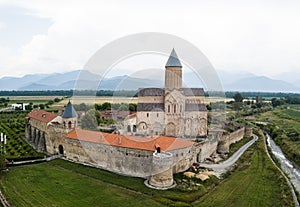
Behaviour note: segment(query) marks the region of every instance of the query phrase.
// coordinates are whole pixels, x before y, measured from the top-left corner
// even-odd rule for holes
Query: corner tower
[[[167,90],[178,89],[182,88],[182,66],[180,61],[174,49],[174,47],[165,66],[165,89]]]
[[[77,127],[78,120],[78,116],[76,111],[73,106],[71,102],[69,101],[62,115],[63,127],[66,129],[73,129]]]

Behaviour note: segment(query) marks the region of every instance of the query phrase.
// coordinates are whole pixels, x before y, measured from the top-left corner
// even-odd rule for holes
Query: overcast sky
[[[181,37],[197,46],[217,69],[228,71],[241,72],[245,71],[261,75],[275,76],[282,73],[297,72],[300,67],[300,1],[264,1],[260,0],[242,1],[181,1],[177,0],[163,1],[159,0],[143,1],[137,0],[127,1],[123,0],[113,1],[91,1],[87,0],[79,1],[29,1],[0,0],[0,77],[7,76],[20,76],[32,73],[41,73],[62,72],[80,69],[96,51],[109,42],[126,35],[142,32],[162,32],[172,34]],[[146,65],[144,68],[164,66],[166,59],[154,58],[155,65]],[[152,60],[148,58],[140,59],[137,68],[145,63]],[[127,66],[125,62],[118,67],[127,68],[133,67],[132,61]]]

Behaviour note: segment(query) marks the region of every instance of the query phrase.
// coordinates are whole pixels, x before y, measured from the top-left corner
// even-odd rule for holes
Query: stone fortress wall
[[[223,134],[218,144],[217,148],[217,152],[220,153],[224,154],[225,153],[229,153],[230,147],[230,145],[239,141],[245,137],[251,137],[252,135],[252,129],[249,127],[244,127],[244,126],[231,133],[227,133]]]
[[[245,136],[252,136],[251,128],[242,127],[231,133],[204,139],[201,143],[196,143],[188,147],[183,147],[158,153],[153,150],[142,150],[134,148],[129,148],[115,146],[107,144],[99,144],[86,141],[71,139],[65,135],[74,130],[74,125],[70,124],[70,128],[64,124],[62,117],[58,116],[53,118],[50,122],[45,122],[31,118],[27,120],[26,127],[26,138],[33,147],[39,151],[51,154],[60,154],[70,160],[81,163],[85,163],[120,174],[128,176],[141,177],[149,180],[149,184],[159,188],[168,188],[173,181],[173,174],[185,171],[195,162],[202,162],[212,154],[216,152],[228,153],[230,144],[240,140]],[[48,112],[46,116],[52,116]],[[122,140],[119,140],[121,146]],[[165,154],[170,156],[162,156]],[[45,113],[41,111],[39,113]]]
[[[136,115],[124,120],[124,130],[126,135],[140,135],[138,143],[141,143],[147,136],[153,139],[147,142],[152,145],[146,147],[146,142],[142,144],[142,147],[128,139],[124,136],[119,134],[113,135],[105,134],[111,138],[104,140],[104,136],[99,132],[95,132],[78,129],[78,116],[70,101],[67,105],[61,117],[42,110],[34,110],[30,112],[27,118],[26,129],[26,138],[31,145],[39,151],[51,154],[59,154],[72,161],[89,164],[103,169],[128,176],[141,177],[147,179],[149,185],[163,189],[174,185],[173,174],[185,171],[195,162],[202,162],[207,158],[217,151],[223,153],[228,153],[230,144],[240,140],[245,136],[245,128],[241,126],[237,129],[232,130],[230,134],[223,134],[218,133],[214,136],[207,138],[207,110],[204,101],[205,94],[202,88],[182,88],[182,66],[176,54],[174,48],[166,65],[165,89],[147,88],[139,91],[139,96]],[[159,143],[164,146],[164,152],[157,144],[158,140],[154,137],[164,139]],[[196,143],[188,140],[202,139],[202,142]],[[246,135],[248,136],[252,133],[246,129]],[[168,139],[173,141],[167,146],[166,144]],[[155,144],[151,142],[155,139]]]
[[[142,150],[119,147],[108,145],[98,144],[82,141],[75,140],[66,138],[63,146],[65,150],[64,154],[66,158],[76,162],[93,164],[93,166],[108,170],[120,174],[136,177],[147,178],[158,173],[154,164],[153,166],[153,151]],[[170,167],[172,173],[182,172],[186,170],[195,162],[195,153],[197,153],[197,149],[194,147],[189,147],[189,148],[167,151],[173,155],[171,165],[165,165]],[[160,168],[159,172],[163,172],[165,168]]]

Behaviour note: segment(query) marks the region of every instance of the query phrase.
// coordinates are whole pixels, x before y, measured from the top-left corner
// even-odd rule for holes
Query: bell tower
[[[165,66],[165,89],[167,90],[178,89],[182,88],[182,66],[180,61],[174,49],[174,47]]]
[[[69,130],[74,129],[77,127],[78,121],[78,116],[76,111],[73,106],[71,102],[69,101],[62,115],[63,125],[64,128]]]

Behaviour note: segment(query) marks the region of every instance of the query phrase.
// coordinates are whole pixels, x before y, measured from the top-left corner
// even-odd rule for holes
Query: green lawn
[[[11,168],[8,174],[2,177],[1,183],[2,189],[10,203],[14,206],[65,206],[116,206],[160,206],[162,205],[145,195],[117,186],[112,185],[99,179],[90,178],[85,175],[70,171],[61,167],[47,163]]]

